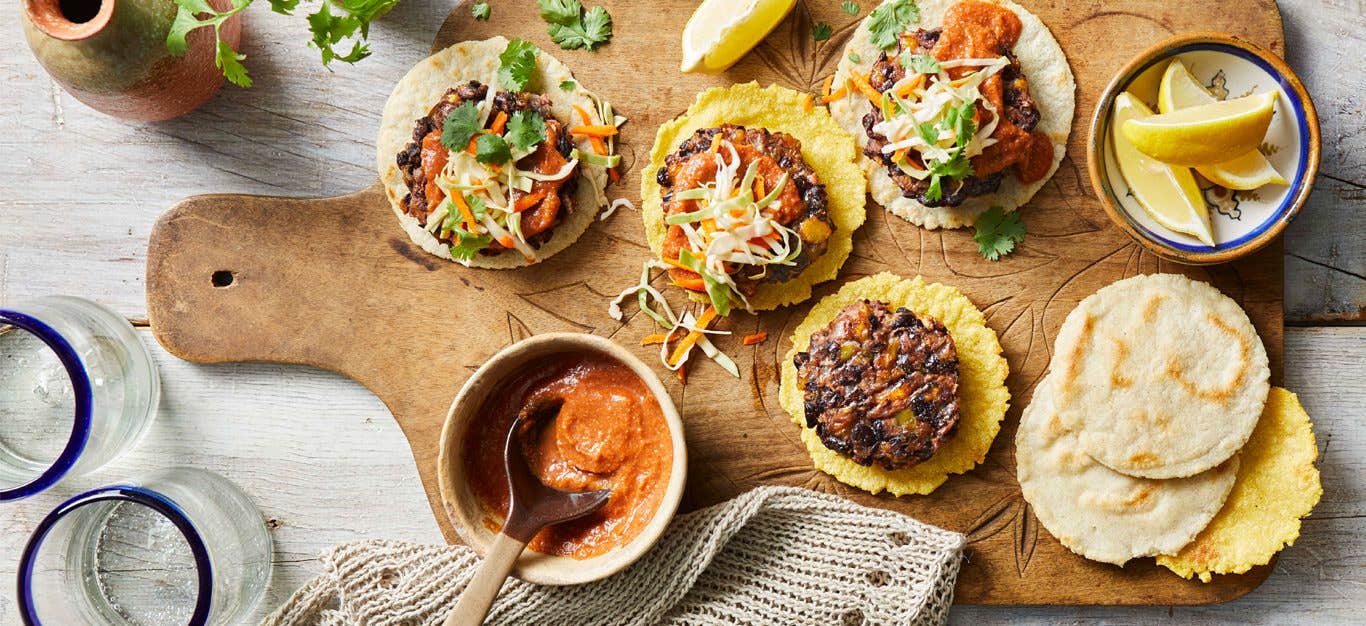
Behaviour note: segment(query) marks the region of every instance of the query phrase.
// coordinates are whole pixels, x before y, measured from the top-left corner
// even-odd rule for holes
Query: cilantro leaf
[[[833,28],[827,23],[823,21],[819,21],[813,26],[811,35],[814,41],[824,41],[830,38],[833,33]]]
[[[511,158],[511,153],[508,144],[502,137],[492,134],[481,134],[476,141],[476,160],[480,163],[488,165],[501,165],[507,163]]]
[[[895,47],[899,36],[911,25],[919,22],[920,16],[919,9],[914,0],[891,0],[878,6],[868,16],[868,26],[872,43],[882,50],[890,50]]]
[[[546,138],[546,127],[544,118],[539,114],[530,110],[522,110],[514,113],[509,119],[504,139],[520,152],[527,152]]]
[[[468,262],[481,250],[488,247],[494,239],[489,234],[475,235],[459,226],[460,216],[456,214],[447,218],[446,223],[443,227],[443,233],[455,239],[456,243],[450,245],[450,253],[453,258],[463,262]]]
[[[177,11],[167,35],[165,46],[172,55],[180,56],[189,50],[187,38],[189,32],[202,27],[213,27],[215,34],[215,63],[223,72],[226,78],[238,86],[248,87],[253,83],[241,61],[247,57],[240,54],[222,39],[219,33],[222,24],[251,4],[252,0],[233,0],[231,8],[220,13],[205,0],[176,0]],[[200,20],[199,15],[209,15],[205,18]]]
[[[1015,248],[1016,244],[1024,240],[1026,233],[1025,227],[1018,213],[1005,213],[1001,206],[996,206],[979,216],[974,225],[975,232],[974,237],[982,256],[991,261],[997,261],[1004,255],[1010,254]]]
[[[559,83],[559,88],[563,91],[574,91],[577,87],[577,83],[572,80],[566,80]]]
[[[270,0],[272,11],[284,15],[291,15],[294,10],[298,7],[299,0]]]
[[[603,7],[597,6],[585,12],[579,0],[537,0],[541,18],[550,24],[548,31],[553,41],[563,49],[585,48],[591,51],[612,38],[612,24],[611,17]]]
[[[907,52],[903,52],[899,58],[901,65],[907,69],[918,74],[934,74],[939,72],[941,68],[936,58],[928,54],[918,54]]]
[[[498,76],[501,87],[509,91],[522,91],[530,80],[536,66],[536,58],[539,52],[535,45],[525,40],[512,39],[499,57],[500,65]]]
[[[858,15],[860,11],[860,6],[852,0],[847,0],[841,4],[842,11],[849,15],[854,16]]]
[[[922,139],[927,143],[933,145],[938,143],[938,131],[935,125],[930,122],[923,122],[918,127],[918,131]]]
[[[490,5],[486,2],[476,2],[471,7],[471,14],[476,20],[485,21],[489,19],[491,12]]]
[[[552,24],[568,25],[578,19],[583,9],[579,0],[537,0],[540,10],[540,17],[545,21]]]
[[[441,142],[450,152],[460,152],[466,149],[471,138],[482,130],[478,120],[479,116],[477,106],[471,102],[465,102],[447,115],[443,123]]]
[[[219,39],[217,45],[215,63],[223,72],[228,81],[241,87],[250,87],[253,83],[245,67],[241,62],[246,56],[238,53],[225,41]]]

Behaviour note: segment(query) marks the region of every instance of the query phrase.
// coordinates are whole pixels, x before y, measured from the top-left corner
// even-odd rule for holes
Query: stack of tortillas
[[[1090,559],[1121,565],[1133,558],[1151,556],[1180,575],[1208,581],[1212,573],[1240,573],[1263,563],[1298,537],[1300,521],[1317,502],[1322,490],[1314,466],[1316,447],[1309,420],[1292,392],[1270,388],[1267,353],[1244,310],[1214,287],[1176,275],[1144,275],[1116,282],[1087,297],[1068,315],[1059,332],[1049,370],[1023,415],[1017,436],[1017,472],[1024,494],[1041,523],[1068,548]]]

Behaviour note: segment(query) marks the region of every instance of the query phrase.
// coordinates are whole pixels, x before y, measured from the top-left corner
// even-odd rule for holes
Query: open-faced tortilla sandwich
[[[888,0],[872,11],[853,35],[825,96],[834,118],[858,140],[872,198],[903,219],[929,229],[970,226],[980,214],[997,205],[1009,212],[1026,203],[1056,170],[1063,157],[1074,110],[1075,83],[1062,50],[1045,25],[1030,12],[1010,0]]]
[[[754,313],[809,299],[813,285],[834,278],[852,250],[853,233],[865,220],[863,176],[855,162],[855,143],[808,95],[778,86],[763,87],[753,82],[703,91],[683,115],[659,127],[648,165],[642,172],[642,215],[646,236],[655,257],[645,262],[639,284],[622,292],[610,309],[613,316],[621,320],[620,303],[634,294],[641,309],[657,321],[666,332],[651,339],[661,345],[661,357],[670,369],[681,370],[695,345],[733,375],[740,375],[736,365],[707,340],[708,325],[738,308]],[[706,305],[700,312],[684,311],[676,315],[660,291],[651,286],[652,270],[663,270],[670,284],[688,292],[693,299]]]
[[[605,202],[606,171],[620,158],[610,153],[619,120],[608,104],[577,83],[564,64],[528,42],[495,37],[486,40],[461,42],[424,59],[399,82],[386,104],[377,145],[378,168],[391,206],[409,237],[427,252],[471,267],[512,268],[534,264],[566,248],[581,236]]]

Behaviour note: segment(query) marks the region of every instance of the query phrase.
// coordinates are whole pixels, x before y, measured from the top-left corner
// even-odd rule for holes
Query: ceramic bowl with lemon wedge
[[[1201,265],[1228,262],[1259,249],[1275,239],[1300,210],[1309,196],[1319,162],[1320,144],[1318,120],[1307,91],[1283,60],[1264,48],[1238,37],[1219,33],[1187,33],[1159,42],[1130,61],[1106,87],[1092,119],[1088,149],[1088,167],[1092,185],[1110,217],[1129,235],[1160,256],[1180,263]]]

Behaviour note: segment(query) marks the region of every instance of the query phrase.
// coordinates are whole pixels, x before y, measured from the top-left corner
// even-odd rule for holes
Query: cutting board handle
[[[342,373],[375,389],[373,373],[404,366],[410,360],[393,358],[402,346],[392,346],[375,322],[403,314],[366,287],[382,273],[385,281],[404,280],[405,274],[425,275],[440,269],[439,260],[427,257],[396,227],[379,184],[355,193],[331,198],[297,198],[232,195],[194,196],[174,206],[157,221],[149,239],[147,273],[148,316],[154,336],[171,354],[195,362],[269,361],[313,365]]]

